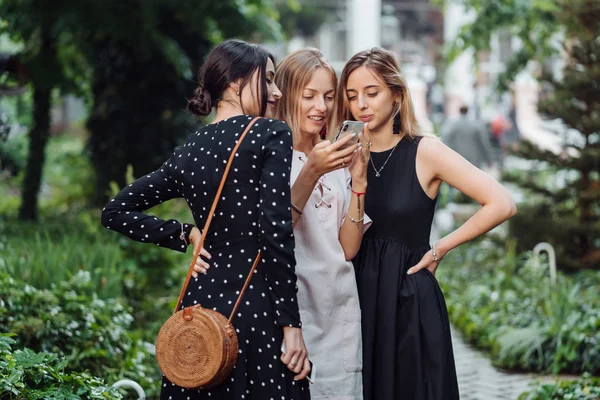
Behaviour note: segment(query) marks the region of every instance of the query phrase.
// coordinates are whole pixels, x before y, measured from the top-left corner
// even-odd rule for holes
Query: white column
[[[347,0],[348,4],[348,16],[347,37],[348,39],[347,52],[348,59],[358,52],[377,46],[381,46],[381,0]]]
[[[475,80],[475,75],[473,59],[473,52],[469,50],[462,54],[447,68],[444,82],[446,99],[446,116],[453,117],[459,115],[459,107],[464,104],[471,106],[475,98],[475,93],[473,87]],[[455,0],[446,0],[446,6],[444,14],[444,42],[447,43],[455,39],[463,25],[472,21],[475,15],[471,12],[468,12],[461,3]]]

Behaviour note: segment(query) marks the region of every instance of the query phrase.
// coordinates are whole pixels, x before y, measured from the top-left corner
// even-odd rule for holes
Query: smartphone
[[[353,135],[353,138],[347,141],[340,149],[344,149],[358,143],[359,137],[363,133],[364,123],[357,121],[349,121],[347,120],[342,123],[335,137],[334,141],[338,141],[348,135]]]
[[[311,369],[311,370],[307,376],[306,378],[310,384],[314,384],[314,379],[316,371],[315,372],[315,367],[312,361],[311,362],[309,358],[309,361]]]

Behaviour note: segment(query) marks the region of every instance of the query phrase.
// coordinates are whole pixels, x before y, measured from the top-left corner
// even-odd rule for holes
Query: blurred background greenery
[[[122,398],[108,386],[125,377],[141,382],[149,398],[158,398],[160,374],[154,361],[153,344],[158,329],[171,311],[189,260],[186,255],[130,241],[99,226],[100,207],[125,184],[157,167],[200,123],[183,111],[195,87],[194,75],[211,46],[226,38],[237,37],[259,42],[281,54],[301,45],[325,46],[337,34],[346,1],[254,0],[130,0],[126,1],[68,0],[53,2],[38,0],[0,0],[0,335],[0,398],[28,398]],[[391,35],[438,38],[437,26],[459,6],[470,16],[455,35],[442,41],[425,40],[426,51],[434,53],[436,80],[428,83],[426,114],[418,114],[438,131],[443,120],[437,120],[432,94],[436,83],[449,88],[453,79],[441,79],[466,54],[472,61],[478,84],[487,77],[492,98],[512,92],[525,70],[542,88],[538,110],[545,120],[554,121],[558,147],[551,150],[525,138],[509,150],[500,176],[519,200],[519,215],[483,239],[454,250],[445,259],[438,277],[447,299],[452,323],[467,341],[485,351],[498,367],[516,371],[583,376],[571,383],[543,384],[522,395],[524,399],[597,399],[600,388],[600,333],[600,4],[594,0],[498,0],[422,1],[382,0],[383,45],[395,46]],[[481,72],[484,60],[494,54],[494,43],[507,36],[521,45],[511,51],[491,80]],[[451,215],[451,222],[437,226],[438,234],[453,229],[465,216],[459,197],[451,198],[444,187],[438,200],[440,215]],[[548,260],[530,252],[541,241],[552,243],[557,253],[558,278],[554,285],[548,278]],[[175,200],[152,209],[156,216],[193,221],[185,203]],[[412,58],[399,52],[409,82],[417,82],[423,77],[411,74]],[[405,24],[390,24],[390,15]]]

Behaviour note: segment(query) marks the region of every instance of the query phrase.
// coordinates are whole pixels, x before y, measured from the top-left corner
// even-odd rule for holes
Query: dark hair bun
[[[194,92],[194,96],[188,103],[187,107],[188,111],[194,114],[199,116],[204,117],[210,114],[212,110],[212,102],[211,95],[209,91],[202,87],[198,87]]]

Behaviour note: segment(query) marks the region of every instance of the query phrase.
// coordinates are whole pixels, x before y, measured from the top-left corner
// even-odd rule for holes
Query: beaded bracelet
[[[354,223],[358,223],[363,222],[364,218],[364,213],[362,218],[358,220],[353,219],[349,214],[348,211],[346,214],[349,219]]]
[[[440,258],[439,258],[437,253],[434,248],[435,244],[433,245],[432,246],[432,250],[431,248],[432,252],[433,260],[437,262],[440,261]]]
[[[366,194],[366,192],[358,192],[351,189],[351,192],[357,196],[358,200],[358,206],[357,204],[358,213],[360,214],[361,207],[361,203],[360,196]],[[349,214],[348,211],[346,214],[351,221],[356,224],[362,222],[364,219],[364,212],[362,218],[358,220],[353,219]]]

